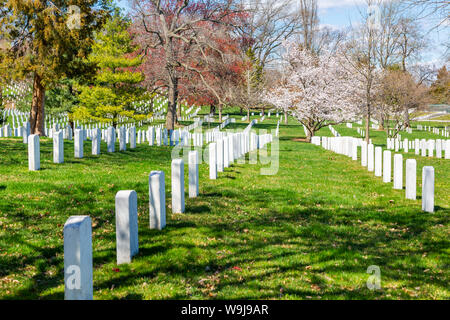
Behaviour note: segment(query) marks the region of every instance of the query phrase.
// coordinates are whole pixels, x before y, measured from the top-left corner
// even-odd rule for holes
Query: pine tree
[[[136,104],[148,98],[143,87],[138,86],[144,79],[144,75],[140,72],[132,70],[142,64],[142,57],[133,57],[132,53],[136,51],[136,47],[132,43],[128,30],[130,22],[121,16],[120,11],[116,10],[115,14],[106,23],[102,31],[96,33],[96,40],[88,60],[93,63],[97,64],[99,69],[92,83],[78,88],[81,92],[79,96],[80,106],[75,109],[73,118],[86,122],[91,120],[106,123],[111,123],[115,127],[120,123],[121,119],[130,119],[139,121],[148,118],[148,114],[138,112]]]
[[[84,59],[89,52],[94,31],[100,28],[109,14],[111,0],[55,0],[51,1],[41,0],[26,1],[22,0],[0,0],[0,38],[3,42],[0,46],[0,75],[11,80],[33,78],[33,92],[31,105],[30,120],[31,133],[44,135],[45,97],[45,92],[61,79],[66,77],[70,74],[79,74],[89,70],[94,66],[84,65]]]

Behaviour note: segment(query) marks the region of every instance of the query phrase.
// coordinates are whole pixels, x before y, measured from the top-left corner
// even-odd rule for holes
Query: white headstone
[[[450,159],[450,140],[446,140],[445,143],[445,159]]]
[[[149,212],[150,228],[162,230],[166,224],[166,217],[165,194],[165,176],[163,171],[152,171],[149,176]]]
[[[209,157],[210,179],[214,180],[217,179],[217,162],[216,143],[211,143],[209,146]]]
[[[120,134],[119,135],[119,150],[122,151],[126,151],[126,131],[125,127],[121,127],[119,130]]]
[[[423,166],[422,181],[422,210],[431,213],[435,212],[434,211],[434,187],[435,181],[434,167],[429,166],[425,166],[424,168]]]
[[[383,182],[386,183],[390,183],[391,181],[391,172],[392,160],[391,151],[387,150],[386,149],[383,153]]]
[[[382,176],[382,147],[376,147],[375,150],[375,176],[380,177]]]
[[[228,150],[229,160],[229,164],[233,164],[234,160],[234,142],[233,135],[230,135],[228,139]]]
[[[93,273],[92,244],[92,233],[91,220],[89,216],[71,216],[66,222],[64,226],[64,271],[65,293],[65,300],[93,300]]]
[[[374,146],[373,144],[369,144],[368,146],[367,159],[367,163],[369,173],[374,171]]]
[[[110,154],[111,153],[115,152],[115,147],[116,135],[115,128],[113,127],[108,127],[107,132],[107,150]]]
[[[172,213],[184,213],[185,209],[185,203],[184,180],[184,163],[183,159],[173,159],[171,167],[172,172],[171,172],[172,206]]]
[[[75,129],[74,142],[74,157],[77,158],[83,158],[83,134],[82,129]]]
[[[117,264],[130,263],[133,256],[137,254],[139,250],[138,239],[138,224],[137,201],[137,196],[136,192],[132,190],[120,191],[116,194],[115,201],[116,232],[116,242]]]
[[[228,168],[229,166],[229,139],[228,137],[224,137],[223,142],[223,164],[224,168]]]
[[[134,127],[129,128],[129,139],[130,149],[135,149],[136,147],[136,127],[132,126]]]
[[[92,136],[92,155],[100,155],[101,141],[101,132],[99,128],[95,128],[97,129],[93,129]]]
[[[28,150],[29,170],[32,171],[36,171],[40,169],[40,144],[39,135],[33,134],[28,137]]]
[[[189,196],[190,198],[194,198],[198,196],[199,194],[199,181],[198,160],[198,152],[196,151],[190,151],[189,154]]]
[[[147,139],[149,143],[150,146],[153,146],[154,144],[154,140],[155,132],[154,134],[155,130],[154,127],[150,127],[149,129],[148,127],[147,134]]]
[[[406,197],[407,199],[416,200],[416,177],[417,163],[415,159],[407,159],[406,162],[406,180],[405,189]]]
[[[220,172],[224,172],[224,143],[223,139],[219,139],[216,146],[217,148],[217,171]]]
[[[394,179],[393,183],[394,185],[394,189],[402,189],[403,187],[403,158],[401,154],[395,154],[394,157]]]
[[[367,142],[365,141],[363,141],[361,145],[361,165],[363,166],[367,166],[367,157],[368,153],[367,148]]]
[[[438,158],[442,158],[442,140],[438,139],[437,141],[436,139],[436,157]]]
[[[430,140],[427,142],[428,150],[428,155],[429,157],[433,157],[434,153],[434,140]]]
[[[59,131],[54,132],[53,137],[53,162],[59,164],[64,162],[64,148],[63,133],[61,130]]]

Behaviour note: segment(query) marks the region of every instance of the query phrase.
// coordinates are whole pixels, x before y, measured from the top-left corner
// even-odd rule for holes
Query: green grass
[[[443,115],[432,119],[430,120],[441,121],[450,121],[450,114],[446,114],[448,115]]]
[[[208,165],[200,165],[200,196],[195,199],[186,198],[186,214],[172,214],[170,208],[170,148],[138,145],[137,149],[107,154],[103,142],[101,157],[90,156],[90,143],[85,142],[85,159],[73,159],[73,142],[65,142],[65,164],[52,164],[52,144],[50,139],[41,139],[41,172],[28,172],[26,146],[18,139],[0,139],[0,298],[5,299],[63,299],[63,225],[70,215],[90,215],[93,222],[94,299],[446,299],[450,298],[449,281],[449,258],[450,168],[448,160],[417,157],[419,171],[425,165],[433,165],[436,171],[436,213],[421,212],[421,201],[406,200],[404,190],[392,190],[392,184],[386,184],[351,159],[292,139],[304,136],[303,128],[290,118],[289,126],[280,125],[280,170],[273,176],[260,176],[261,165],[233,165],[215,181],[209,180]],[[129,265],[116,266],[114,200],[117,191],[135,189],[138,195],[139,233],[139,253]],[[161,231],[148,229],[148,173],[153,170],[164,170],[166,175],[167,227]],[[374,264],[381,268],[381,291],[371,291],[366,286],[367,268]],[[271,117],[255,128],[275,129],[276,119]],[[246,123],[235,123],[226,128],[245,128]],[[421,175],[418,170],[418,196],[421,191]],[[337,130],[344,136],[344,128],[337,126]],[[232,117],[243,118],[233,112]],[[187,166],[184,178],[187,184]]]

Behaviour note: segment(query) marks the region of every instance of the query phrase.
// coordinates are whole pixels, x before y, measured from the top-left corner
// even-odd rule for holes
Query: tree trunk
[[[220,104],[218,108],[219,112],[219,123],[223,122],[222,121],[222,107]]]
[[[288,118],[287,113],[288,112],[284,111],[284,121],[287,126],[288,123]]]
[[[385,131],[384,130],[385,120],[383,115],[380,115],[379,124],[379,130]]]
[[[306,142],[309,143],[310,143],[313,135],[307,127],[306,134]]]
[[[247,111],[247,122],[250,123],[250,108],[248,108]]]
[[[166,118],[166,126],[167,130],[174,130],[176,117],[178,93],[178,79],[175,77],[169,77],[169,82],[168,103],[168,110]]]
[[[410,128],[410,124],[409,113],[408,108],[405,108],[404,113],[404,122],[405,128]]]
[[[265,114],[265,111],[263,107],[262,109],[262,116],[266,115]]]
[[[370,136],[370,107],[367,113],[366,118],[365,128],[366,132],[365,131],[366,136],[365,139],[367,144],[369,144]]]
[[[179,124],[179,122],[181,119],[181,103],[177,103],[178,107],[177,105],[177,116],[175,120],[175,123],[178,124]]]
[[[30,114],[30,130],[31,134],[37,134],[41,136],[45,136],[45,129],[44,125],[45,117],[44,107],[45,103],[45,89],[41,83],[42,79],[39,75],[35,73],[33,86],[32,101],[31,109]]]

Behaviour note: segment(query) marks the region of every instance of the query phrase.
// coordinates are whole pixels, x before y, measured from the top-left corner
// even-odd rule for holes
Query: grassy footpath
[[[90,156],[90,142],[85,142],[85,159],[73,159],[73,142],[65,142],[65,164],[52,164],[52,144],[50,139],[41,139],[41,172],[28,172],[26,146],[17,139],[0,139],[0,299],[63,299],[63,225],[70,215],[90,215],[93,220],[94,299],[418,299],[449,299],[449,265],[450,161],[418,157],[418,171],[425,165],[433,165],[436,171],[436,212],[432,214],[421,212],[421,201],[406,200],[404,191],[395,190],[351,159],[293,139],[303,136],[303,128],[293,122],[280,128],[280,166],[277,176],[260,176],[260,169],[269,165],[233,165],[215,181],[209,181],[207,164],[200,165],[200,198],[186,200],[186,214],[172,214],[170,208],[170,148],[139,145],[135,150],[107,155],[103,142],[101,157]],[[115,266],[115,239],[114,196],[118,190],[137,190],[139,221],[139,253],[129,265]],[[161,231],[148,230],[148,175],[151,170],[164,170],[166,175],[167,228]],[[367,268],[374,264],[381,268],[381,291],[370,291],[366,286]],[[255,128],[274,129],[276,122],[272,119],[259,124]],[[418,172],[418,196],[421,191],[421,176]],[[243,127],[247,124],[233,124],[226,128]],[[185,180],[187,185],[187,170],[185,166]]]

